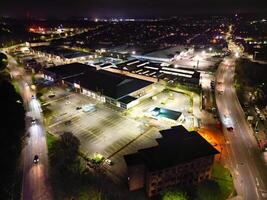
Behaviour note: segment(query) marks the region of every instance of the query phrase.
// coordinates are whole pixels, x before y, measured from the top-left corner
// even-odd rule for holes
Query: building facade
[[[130,192],[138,189],[145,188],[146,194],[150,197],[161,193],[165,189],[173,185],[186,186],[195,185],[211,177],[211,173],[214,157],[219,152],[195,131],[189,132],[182,126],[177,126],[166,130],[160,131],[162,138],[157,138],[158,146],[148,148],[139,150],[137,153],[125,155],[124,157],[128,168],[128,185]]]

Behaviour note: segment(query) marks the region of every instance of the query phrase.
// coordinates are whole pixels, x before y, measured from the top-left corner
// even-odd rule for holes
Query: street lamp
[[[256,51],[254,51],[253,60],[256,60],[256,54],[260,52]]]

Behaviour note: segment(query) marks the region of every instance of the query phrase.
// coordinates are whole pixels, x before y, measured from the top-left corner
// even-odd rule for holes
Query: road
[[[12,57],[8,56],[9,62],[8,67],[10,71],[12,78],[16,80],[19,86],[21,95],[23,99],[26,111],[27,111],[26,125],[26,129],[29,134],[29,136],[26,140],[25,146],[22,152],[23,173],[22,190],[22,199],[27,200],[47,200],[52,199],[51,193],[51,189],[48,182],[48,164],[47,147],[45,134],[44,127],[42,123],[43,120],[40,105],[37,99],[31,97],[36,94],[32,91],[30,87],[31,83],[31,78],[27,75],[22,67],[18,67],[17,62]],[[33,164],[33,158],[35,154],[39,155],[40,160],[38,164]],[[37,120],[37,124],[32,124],[31,121],[32,117]]]
[[[223,84],[224,92],[220,95],[217,89],[215,93],[216,101],[221,120],[222,122],[226,116],[233,122],[234,131],[229,131],[226,129],[228,125],[223,122],[223,128],[226,139],[230,140],[230,145],[225,146],[230,153],[229,163],[234,180],[235,187],[238,193],[242,198],[247,200],[262,199],[267,199],[267,171],[266,164],[264,160],[263,154],[259,149],[251,128],[249,127],[235,91],[234,84],[234,74],[235,58],[226,58],[220,65],[217,72],[216,79],[217,81],[216,88],[218,88],[218,82],[223,82],[219,84]]]

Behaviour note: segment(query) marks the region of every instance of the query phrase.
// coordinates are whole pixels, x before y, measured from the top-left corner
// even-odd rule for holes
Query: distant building
[[[81,62],[94,58],[94,55],[90,53],[74,50],[57,46],[53,46],[49,45],[51,46],[36,46],[31,48],[31,51],[37,53],[38,55],[45,56],[51,59],[53,59],[66,63]]]
[[[60,82],[76,91],[100,101],[115,105],[124,109],[130,108],[138,103],[138,98],[145,94],[150,88],[153,83],[146,81],[128,77],[119,74],[115,74],[104,70],[98,70],[94,67],[79,63],[73,63],[69,64],[58,66],[43,69],[44,77],[47,81],[48,80],[55,82]]]
[[[161,80],[165,82],[172,83],[177,82],[181,84],[192,86],[199,86],[200,80],[200,72],[196,71],[197,70],[185,68],[181,66],[176,67],[172,65],[166,66],[162,66],[162,64],[160,63],[152,62],[148,60],[133,59],[119,64],[117,64],[112,67],[116,70],[127,72],[131,73],[132,74],[141,79],[142,79],[146,80],[148,76],[152,81],[154,78],[154,82],[160,82]]]
[[[145,188],[147,195],[150,197],[158,194],[167,187],[175,185],[186,186],[194,185],[199,183],[202,181],[211,177],[211,172],[214,159],[214,156],[219,153],[218,151],[195,131],[189,132],[182,126],[176,126],[169,129],[160,131],[162,138],[156,139],[159,145],[152,147],[140,150],[136,153],[127,155],[124,156],[128,169],[128,185],[130,191]]]

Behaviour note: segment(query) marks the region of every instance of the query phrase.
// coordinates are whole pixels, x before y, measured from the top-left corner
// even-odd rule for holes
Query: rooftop
[[[147,86],[151,84],[151,82],[146,81],[128,77],[118,74],[113,73],[103,70],[97,70],[94,67],[79,63],[74,63],[53,67],[46,69],[46,71],[55,73],[58,77],[66,82],[79,84],[80,86],[84,88],[92,91],[101,93],[103,95],[117,99],[125,96],[135,91]]]
[[[57,56],[60,56],[61,58],[65,58],[69,59],[81,57],[90,55],[92,54],[80,51],[69,49],[57,46],[40,46],[36,47],[31,47],[35,50],[40,51],[46,53],[53,54]]]
[[[160,131],[162,137],[157,139],[158,145],[148,148],[139,150],[137,153],[126,155],[124,157],[126,162],[128,166],[133,165],[144,164],[149,171],[155,171],[185,163],[195,159],[208,156],[212,156],[219,153],[217,150],[202,137],[198,133],[194,131],[189,132],[182,126],[176,126],[169,129]]]

